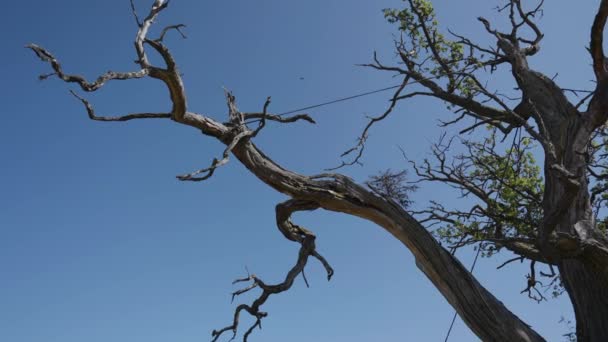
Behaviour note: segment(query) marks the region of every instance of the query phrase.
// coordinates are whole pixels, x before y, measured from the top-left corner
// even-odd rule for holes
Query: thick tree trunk
[[[560,260],[558,266],[563,283],[573,305],[577,324],[577,338],[578,342],[589,341],[608,341],[608,285],[606,271],[605,256],[597,252],[606,247],[605,240],[596,227],[591,207],[588,180],[586,175],[587,161],[583,152],[587,150],[590,134],[583,121],[577,118],[568,118],[551,133],[561,164],[574,175],[578,175],[575,181],[579,184],[577,190],[568,189],[568,181],[555,170],[551,168],[551,163],[557,162],[547,157],[545,168],[546,183],[544,205],[546,224],[553,219],[555,226],[552,235],[556,239],[554,245],[543,251],[553,257],[555,253]],[[540,230],[547,234],[546,226]]]
[[[596,341],[608,341],[608,284],[591,268],[575,258],[561,262],[559,268],[562,280],[571,300],[575,312],[577,329],[576,333],[578,342]]]
[[[573,305],[577,324],[577,338],[578,342],[595,341],[608,341],[608,291],[608,284],[604,270],[597,266],[602,263],[595,259],[596,255],[591,251],[577,244],[570,246],[571,241],[566,239],[560,244],[559,236],[563,234],[574,236],[578,239],[585,239],[597,234],[595,225],[590,207],[587,180],[582,176],[579,180],[582,185],[570,208],[564,214],[564,218],[557,227],[556,232],[558,236],[558,247],[563,248],[565,253],[570,253],[569,248],[575,248],[576,258],[566,258],[559,262],[558,266],[563,283]],[[554,199],[558,196],[547,193]],[[558,195],[561,191],[555,191]]]

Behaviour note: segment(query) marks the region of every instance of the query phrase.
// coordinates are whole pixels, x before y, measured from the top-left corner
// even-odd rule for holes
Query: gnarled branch
[[[260,288],[263,292],[253,301],[252,305],[242,304],[236,307],[232,324],[221,329],[212,331],[213,342],[217,341],[222,334],[228,331],[233,331],[232,339],[236,336],[239,325],[239,321],[241,312],[245,311],[255,318],[255,323],[243,334],[243,341],[246,342],[255,327],[261,327],[261,320],[268,315],[266,312],[260,311],[260,307],[268,300],[270,296],[287,291],[291,288],[297,276],[302,275],[304,278],[304,269],[310,256],[318,259],[326,269],[328,280],[330,280],[334,272],[328,262],[316,251],[315,242],[316,237],[312,232],[300,226],[293,224],[290,219],[291,214],[296,211],[305,211],[314,210],[320,207],[315,202],[298,200],[289,200],[276,206],[276,213],[277,225],[279,229],[289,240],[299,242],[301,245],[296,263],[287,274],[283,282],[275,285],[271,285],[267,284],[255,275],[248,275],[247,277],[235,280],[232,284],[244,282],[252,282],[249,286],[233,292],[232,297],[233,298],[256,288]]]
[[[91,92],[95,91],[102,87],[107,82],[111,80],[124,80],[142,78],[148,75],[148,70],[144,69],[132,72],[119,72],[109,71],[99,77],[93,82],[88,82],[84,77],[77,75],[73,75],[64,73],[60,62],[47,50],[35,44],[28,44],[26,47],[32,50],[41,60],[50,64],[54,71],[54,73],[42,75],[41,74],[40,79],[45,79],[54,75],[66,82],[71,83],[77,83],[83,91]]]

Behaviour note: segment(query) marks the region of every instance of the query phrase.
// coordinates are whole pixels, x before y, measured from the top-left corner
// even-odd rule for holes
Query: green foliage
[[[470,98],[478,94],[478,86],[471,77],[464,72],[468,68],[482,66],[471,51],[465,56],[465,45],[461,42],[449,40],[438,30],[438,21],[432,3],[427,0],[406,0],[407,6],[403,9],[384,9],[383,13],[389,23],[398,25],[398,30],[408,38],[407,42],[400,42],[399,50],[405,54],[417,71],[430,77],[437,78],[447,77],[449,79],[447,87],[450,92],[458,91],[460,95]]]
[[[529,149],[531,142],[529,138],[524,138],[520,141],[520,145],[509,148],[503,156],[491,153],[483,149],[483,144],[473,143],[475,152],[479,152],[478,156],[474,159],[473,170],[469,176],[475,179],[482,179],[488,182],[487,189],[496,194],[495,204],[497,216],[502,218],[502,225],[510,229],[504,232],[506,236],[514,236],[521,235],[532,236],[537,226],[531,226],[530,223],[539,223],[542,217],[542,213],[540,209],[538,199],[542,198],[543,188],[543,181],[540,168],[536,163],[534,156]],[[495,132],[485,142],[486,146],[495,144]]]
[[[434,212],[443,225],[434,231],[437,237],[450,245],[483,241],[495,241],[507,238],[522,238],[535,239],[537,230],[542,220],[543,179],[541,175],[541,169],[537,164],[532,152],[534,145],[529,137],[521,137],[503,153],[497,153],[496,131],[492,130],[490,135],[480,142],[463,141],[463,145],[467,148],[467,152],[456,157],[457,165],[450,169],[450,175],[457,188],[460,188],[465,196],[473,194],[481,201],[469,211],[448,211],[436,203],[434,205]],[[483,256],[490,256],[499,251],[499,246],[486,243]]]

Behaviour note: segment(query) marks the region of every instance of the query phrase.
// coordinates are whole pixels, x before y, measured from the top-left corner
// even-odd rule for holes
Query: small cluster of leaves
[[[415,56],[423,50],[427,53],[430,53],[431,45],[426,38],[423,29],[423,24],[426,26],[428,33],[433,40],[434,45],[432,47],[441,53],[442,62],[450,63],[462,61],[464,56],[464,45],[447,40],[437,29],[438,23],[432,3],[426,0],[411,0],[410,7],[402,9],[384,9],[383,13],[388,22],[399,25],[399,30],[409,36],[412,47],[411,55]]]
[[[407,183],[407,171],[405,170],[398,172],[394,172],[389,169],[380,172],[376,175],[370,176],[370,177],[366,184],[370,189],[381,197],[388,198],[400,204],[404,208],[408,208],[412,203],[410,198],[410,194],[417,189],[417,186],[413,185]]]
[[[432,3],[427,0],[406,0],[409,6],[403,9],[394,9],[390,8],[382,10],[388,23],[397,24],[399,31],[408,37],[408,42],[401,47],[411,60],[415,62],[419,72],[434,78],[440,78],[447,75],[451,76],[447,86],[450,92],[456,91],[464,97],[471,98],[480,93],[476,82],[467,74],[483,66],[472,50],[465,54],[465,46],[462,42],[449,40],[438,30],[438,21]]]

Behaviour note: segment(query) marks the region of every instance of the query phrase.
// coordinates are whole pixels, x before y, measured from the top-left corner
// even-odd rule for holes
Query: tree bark
[[[577,324],[577,341],[581,342],[592,341],[608,341],[608,335],[608,285],[606,271],[605,255],[599,251],[606,246],[605,238],[596,229],[590,202],[586,172],[587,163],[584,154],[579,151],[586,151],[589,138],[584,127],[577,125],[565,125],[568,129],[563,129],[559,136],[564,143],[560,148],[563,152],[563,165],[574,174],[579,175],[575,181],[580,185],[573,195],[568,194],[569,190],[564,188],[564,182],[557,173],[546,166],[545,212],[558,210],[555,231],[557,238],[556,246],[557,252],[561,257],[558,267],[565,288],[573,305]],[[571,197],[569,207],[561,209],[561,200]],[[586,138],[576,138],[580,135],[587,136]],[[547,253],[554,253],[552,249]]]
[[[236,145],[233,153],[255,176],[276,190],[286,194],[295,199],[307,200],[318,203],[321,208],[357,216],[373,222],[385,229],[401,242],[414,254],[418,268],[425,274],[454,308],[475,334],[485,341],[545,341],[534,330],[506,308],[503,304],[482,286],[460,262],[443,248],[431,235],[428,231],[396,203],[379,197],[342,175],[328,175],[308,177],[291,172],[282,168],[267,157],[252,143],[248,141]]]
[[[595,124],[589,120],[589,116],[579,112],[568,102],[561,89],[545,76],[525,68],[513,69],[524,94],[531,99],[535,112],[533,116],[547,139],[543,145],[545,152],[545,185],[543,203],[544,215],[543,224],[539,231],[539,244],[543,253],[548,259],[557,261],[562,281],[573,305],[577,324],[577,341],[608,341],[608,272],[606,260],[607,241],[605,236],[597,230],[591,206],[587,170],[587,150]]]

